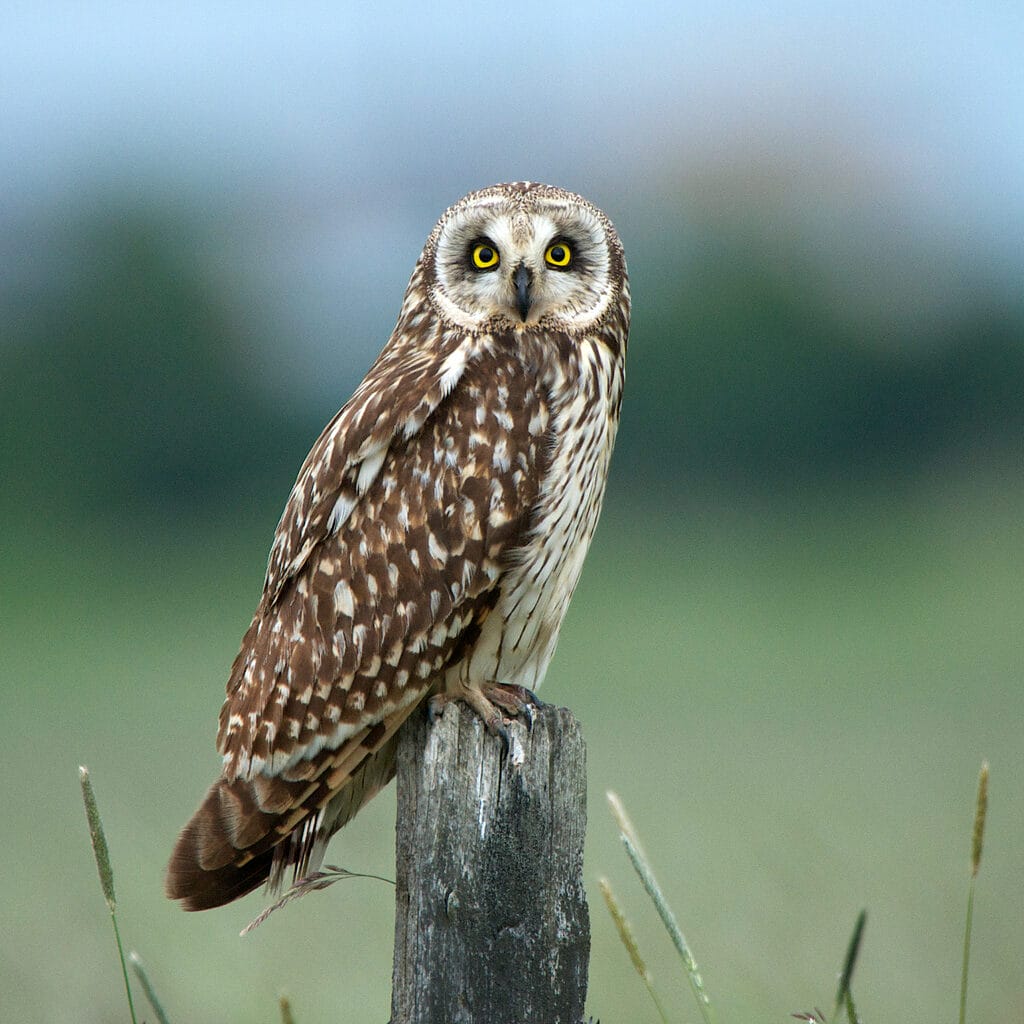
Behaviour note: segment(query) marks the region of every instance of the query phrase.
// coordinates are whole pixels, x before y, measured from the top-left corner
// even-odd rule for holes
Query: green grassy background
[[[854,915],[867,906],[869,927],[854,989],[865,1021],[951,1019],[955,1011],[972,804],[980,760],[992,762],[990,822],[978,894],[970,1007],[973,1020],[1016,1020],[1023,1010],[1021,881],[1024,689],[1020,679],[1024,490],[1009,456],[979,466],[943,462],[890,486],[793,490],[784,500],[725,490],[669,500],[618,480],[542,695],[573,708],[585,727],[590,759],[590,823],[586,866],[594,933],[589,1009],[604,1021],[656,1019],[607,919],[594,880],[610,874],[677,1020],[693,1019],[680,971],[617,842],[602,794],[617,789],[633,816],[698,960],[722,1021],[785,1021],[791,1012],[827,1005]],[[235,508],[222,522],[155,527],[139,517],[121,528],[51,530],[23,523],[4,537],[0,647],[5,653],[5,834],[0,853],[5,889],[0,948],[0,1017],[6,1021],[110,1021],[126,1019],[110,929],[90,853],[75,769],[83,762],[91,768],[115,865],[123,936],[142,955],[173,1021],[275,1021],[277,993],[290,993],[298,1021],[386,1021],[389,1008],[392,894],[378,882],[354,880],[285,910],[244,941],[236,933],[264,905],[260,894],[211,915],[185,915],[161,897],[162,870],[174,836],[218,768],[212,741],[223,681],[257,596],[271,523]],[[389,791],[335,840],[329,859],[360,871],[392,873],[394,796]]]

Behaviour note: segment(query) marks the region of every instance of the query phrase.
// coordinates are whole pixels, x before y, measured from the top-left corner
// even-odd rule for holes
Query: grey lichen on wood
[[[504,757],[501,740],[488,734],[477,716],[460,704],[451,704],[433,725],[420,714],[404,728],[398,751],[397,882],[392,1024],[578,1024],[583,1018],[590,944],[589,917],[582,875],[586,814],[585,748],[578,723],[569,711],[547,705],[535,711],[532,731],[517,721],[510,726],[511,748]]]

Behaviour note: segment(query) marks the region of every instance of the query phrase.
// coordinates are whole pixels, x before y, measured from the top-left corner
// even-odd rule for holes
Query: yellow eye
[[[572,260],[572,252],[568,244],[564,242],[555,242],[546,249],[545,256],[545,260],[549,266],[561,269],[567,268],[570,264]]]
[[[475,245],[472,251],[472,258],[474,266],[478,269],[485,270],[495,268],[499,263],[500,258],[498,252],[492,245],[485,243],[480,243]]]

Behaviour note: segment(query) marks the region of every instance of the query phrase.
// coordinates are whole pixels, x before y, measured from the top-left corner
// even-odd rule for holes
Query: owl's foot
[[[494,683],[483,686],[483,692],[490,702],[503,710],[508,717],[522,717],[528,729],[532,731],[533,723],[533,709],[545,707],[533,691],[519,685]]]
[[[428,719],[432,723],[442,714],[446,705],[455,700],[461,700],[476,712],[483,722],[489,733],[500,737],[506,755],[510,747],[510,737],[507,727],[512,717],[522,717],[530,730],[533,725],[533,709],[545,706],[532,691],[524,687],[512,684],[488,683],[480,687],[468,686],[453,693],[441,693],[430,698],[428,702]]]

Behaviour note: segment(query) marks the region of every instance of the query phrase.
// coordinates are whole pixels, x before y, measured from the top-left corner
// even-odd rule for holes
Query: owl
[[[475,191],[447,209],[430,235],[412,273],[394,332],[358,388],[321,434],[300,469],[273,539],[262,596],[229,675],[217,740],[223,771],[178,839],[167,872],[166,893],[192,911],[224,905],[265,883],[279,887],[287,871],[300,878],[321,863],[328,841],[394,774],[398,730],[425,699],[435,712],[459,699],[476,711],[493,733],[529,705],[546,672],[599,515],[620,413],[630,309],[623,247],[608,217],[579,195],[538,183],[516,182]]]

